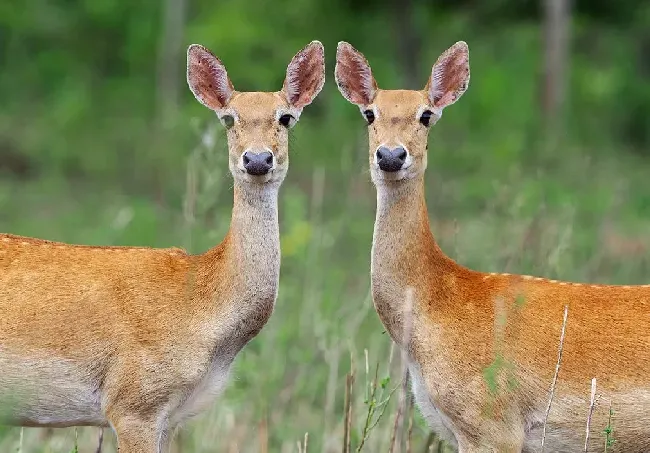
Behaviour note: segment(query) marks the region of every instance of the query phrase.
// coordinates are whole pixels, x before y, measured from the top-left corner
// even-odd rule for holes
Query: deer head
[[[444,108],[456,102],[467,89],[470,77],[468,48],[465,42],[459,41],[443,53],[434,64],[429,78],[424,89],[420,91],[406,90],[383,90],[379,89],[366,58],[346,41],[338,43],[335,73],[337,85],[342,95],[350,102],[358,106],[368,124],[371,174],[375,184],[409,180],[423,175],[427,165],[427,139],[430,127],[436,123],[441,116]]]
[[[287,68],[286,76],[282,90],[275,92],[239,92],[235,90],[221,61],[205,47],[195,44],[189,46],[187,54],[187,79],[189,87],[198,101],[215,112],[227,131],[229,154],[229,168],[237,184],[280,184],[285,177],[288,166],[288,130],[296,124],[304,107],[311,103],[323,87],[325,74],[324,69],[324,50],[321,42],[313,41],[293,57]]]

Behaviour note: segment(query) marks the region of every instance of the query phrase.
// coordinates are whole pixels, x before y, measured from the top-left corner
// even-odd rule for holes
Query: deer
[[[38,427],[100,426],[114,429],[120,453],[168,452],[174,428],[201,411],[224,390],[234,358],[263,328],[273,313],[278,293],[281,257],[278,218],[278,193],[288,169],[288,132],[322,89],[325,77],[323,44],[314,40],[292,57],[280,92],[236,92],[222,61],[203,45],[193,44],[187,48],[187,84],[196,99],[215,114],[226,129],[229,171],[232,175],[234,199],[230,227],[222,242],[204,253],[192,255],[179,248],[157,248],[74,245],[8,234],[0,234],[0,413],[5,424]]]
[[[650,452],[650,285],[606,285],[553,280],[535,276],[480,272],[459,264],[442,251],[431,232],[424,185],[430,129],[441,117],[444,109],[458,101],[468,88],[470,77],[468,44],[459,40],[437,58],[423,90],[380,90],[365,55],[343,40],[337,46],[335,77],[341,96],[359,108],[367,124],[370,177],[376,189],[377,200],[371,256],[371,293],[374,307],[391,340],[405,352],[413,397],[428,425],[462,453],[487,452],[583,452],[589,408],[591,380],[597,378],[597,400],[591,420],[590,451],[602,451],[610,404],[615,442],[608,452]]]

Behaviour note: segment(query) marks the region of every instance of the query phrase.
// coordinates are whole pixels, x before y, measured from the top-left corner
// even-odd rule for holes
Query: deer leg
[[[141,420],[140,418],[132,416],[122,416],[111,420],[112,425],[116,433],[118,446],[118,453],[168,453],[168,442],[167,429],[154,420]]]

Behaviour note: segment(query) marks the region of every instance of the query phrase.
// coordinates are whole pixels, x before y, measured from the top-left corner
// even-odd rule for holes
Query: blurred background
[[[390,451],[398,407],[407,407],[401,384],[401,361],[373,310],[369,292],[369,266],[376,196],[368,175],[366,127],[359,111],[340,96],[333,80],[336,43],[345,39],[366,55],[381,88],[423,89],[435,58],[458,39],[470,45],[471,87],[431,131],[426,182],[433,231],[445,252],[464,265],[483,271],[524,273],[575,281],[630,284],[650,282],[650,3],[639,0],[517,0],[365,0],[221,1],[193,0],[26,0],[0,3],[0,231],[74,243],[109,245],[180,246],[198,254],[220,242],[229,225],[233,184],[227,169],[225,136],[213,113],[194,100],[185,82],[185,50],[190,43],[202,43],[220,57],[239,91],[279,91],[291,56],[314,38],[324,42],[327,61],[326,86],[293,130],[290,143],[291,167],[279,197],[283,257],[281,285],[276,311],[264,330],[237,358],[229,388],[211,409],[182,428],[175,446],[177,452],[303,452],[306,432],[310,452],[342,452],[346,376],[351,370],[351,451]],[[96,451],[97,428],[54,430],[0,428],[0,451],[70,452],[78,439],[80,451]],[[417,414],[398,419],[394,451],[405,451],[409,429],[412,452],[443,451]],[[103,451],[114,451],[114,436],[107,431]],[[375,369],[378,379],[376,396],[371,398]],[[369,412],[373,430],[363,435]]]

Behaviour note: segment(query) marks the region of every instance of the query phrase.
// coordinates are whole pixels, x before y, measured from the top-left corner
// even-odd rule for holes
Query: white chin
[[[376,167],[374,174],[375,179],[379,181],[399,181],[409,179],[413,176],[411,171],[408,169],[402,169],[396,172],[386,172]]]
[[[249,183],[256,184],[265,184],[271,181],[271,180],[273,176],[271,173],[268,173],[264,175],[255,175],[245,174],[243,179],[247,182]]]
[[[240,173],[240,179],[241,179],[250,184],[276,184],[281,182],[284,178],[284,174],[280,169],[275,168],[268,173],[264,175],[251,175],[247,173]]]

